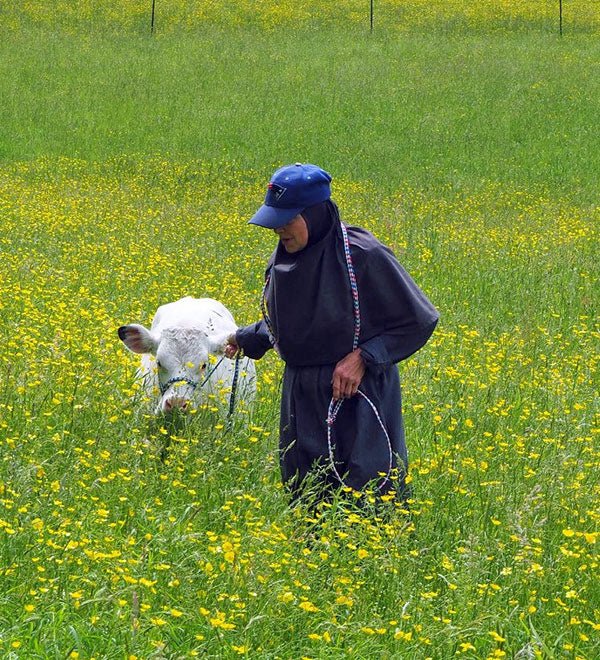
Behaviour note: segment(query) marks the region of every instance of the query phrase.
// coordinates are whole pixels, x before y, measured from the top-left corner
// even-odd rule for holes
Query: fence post
[[[155,0],[152,0],[151,19],[151,36],[154,32],[155,14]]]
[[[559,0],[559,33],[562,38],[563,32],[563,7],[562,0]]]
[[[370,0],[370,29],[371,33],[373,31],[374,19],[374,0]]]

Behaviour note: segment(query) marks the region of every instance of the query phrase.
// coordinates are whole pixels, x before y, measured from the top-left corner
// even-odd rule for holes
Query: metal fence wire
[[[73,30],[103,29],[113,31],[151,31],[161,33],[198,30],[204,27],[277,29],[282,28],[334,28],[408,32],[415,31],[465,32],[532,31],[600,34],[600,0],[338,0],[334,2],[321,0],[120,0],[54,0],[51,4],[44,0],[29,0],[25,2],[12,2],[0,4],[0,27],[14,29],[31,24]]]

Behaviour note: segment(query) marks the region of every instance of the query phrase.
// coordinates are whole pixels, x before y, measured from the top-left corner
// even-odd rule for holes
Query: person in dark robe
[[[403,497],[408,460],[402,414],[401,391],[397,363],[419,350],[432,334],[439,318],[437,311],[386,246],[363,228],[342,225],[336,204],[330,198],[331,175],[315,165],[298,163],[277,169],[269,184],[264,204],[248,222],[274,231],[280,240],[266,267],[262,320],[237,330],[229,339],[225,354],[231,357],[241,349],[247,357],[257,360],[273,347],[285,363],[280,410],[280,463],[283,482],[297,498],[307,477],[328,485],[344,485],[360,491],[370,484],[382,493],[394,491]]]

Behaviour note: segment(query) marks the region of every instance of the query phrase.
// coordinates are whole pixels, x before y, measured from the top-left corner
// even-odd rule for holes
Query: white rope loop
[[[328,408],[327,427],[327,437],[329,457],[332,469],[336,477],[342,486],[348,488],[352,488],[346,484],[336,468],[333,450],[332,435],[332,428],[344,400],[340,399],[336,400],[332,398]],[[360,389],[356,391],[370,406],[384,434],[386,440],[388,451],[388,466],[386,475],[383,480],[378,486],[379,490],[389,481],[393,467],[393,453],[390,439],[386,428],[373,402]]]

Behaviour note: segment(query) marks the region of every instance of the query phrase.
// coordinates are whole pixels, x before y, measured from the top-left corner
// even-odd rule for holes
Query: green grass
[[[299,159],[318,162],[354,178],[375,181],[388,192],[402,182],[437,189],[443,184],[471,189],[484,179],[520,186],[546,186],[554,193],[587,201],[595,200],[600,148],[597,129],[599,81],[595,64],[600,56],[597,40],[591,37],[563,39],[547,34],[451,36],[348,33],[340,31],[296,33],[285,30],[276,33],[226,32],[174,35],[153,39],[134,35],[86,37],[28,33],[4,39],[1,48],[3,105],[0,111],[0,155],[6,161],[50,155],[66,155],[101,161],[112,154],[162,153],[208,160],[221,159],[267,174],[275,164]]]
[[[548,32],[432,34],[329,30],[277,31],[208,29],[146,37],[135,34],[68,34],[32,27],[4,35],[0,43],[0,337],[0,656],[20,658],[177,658],[192,655],[217,658],[483,658],[492,657],[596,658],[599,651],[597,373],[599,174],[597,39],[581,33],[561,40]],[[191,423],[175,428],[149,418],[134,384],[135,361],[119,344],[115,330],[126,321],[148,322],[157,304],[189,293],[223,299],[241,324],[256,320],[264,264],[274,238],[244,224],[259,203],[273,167],[298,160],[317,162],[334,173],[335,194],[346,220],[369,227],[392,247],[441,311],[441,323],[429,345],[401,367],[414,499],[410,518],[391,503],[384,516],[337,501],[317,521],[304,509],[289,510],[277,470],[277,401],[281,365],[273,355],[259,364],[259,401],[251,419],[244,413],[231,434],[206,410]]]

